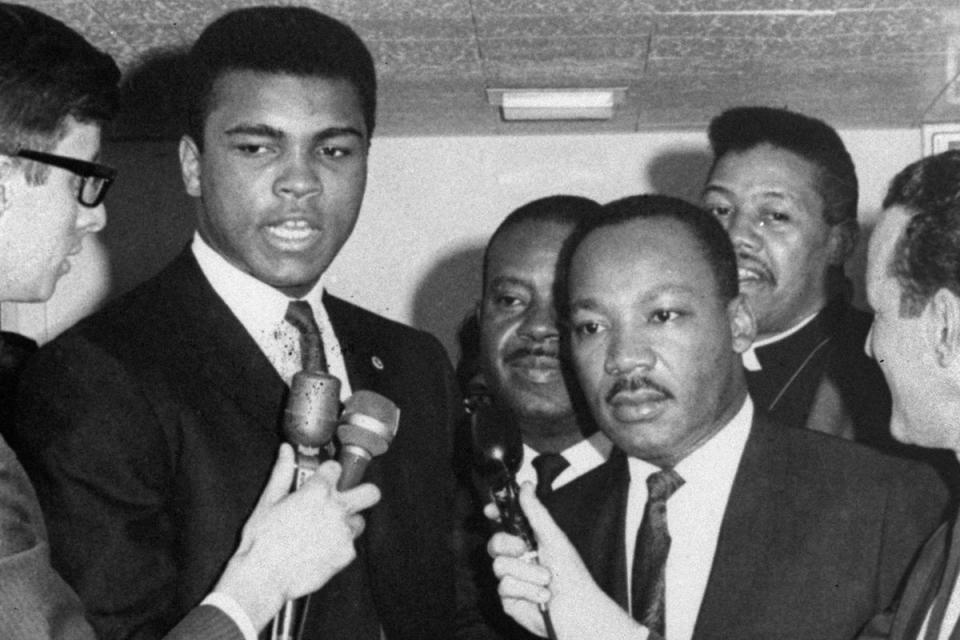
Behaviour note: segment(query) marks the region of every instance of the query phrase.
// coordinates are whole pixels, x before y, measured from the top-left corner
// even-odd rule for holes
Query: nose
[[[872,321],[868,333],[865,340],[864,349],[866,355],[872,359],[876,360],[876,358],[872,344],[873,340],[874,333],[875,321]]]
[[[638,332],[623,332],[614,330],[610,340],[605,363],[605,370],[607,374],[616,376],[626,374],[638,369],[649,371],[654,367],[657,357],[652,345]]]
[[[78,206],[79,211],[77,216],[76,227],[78,235],[97,233],[105,227],[107,220],[106,210],[105,205],[101,203],[97,206],[92,208]]]
[[[735,248],[744,247],[754,249],[760,245],[760,237],[757,227],[758,226],[754,216],[748,211],[737,209],[728,216],[725,226],[729,236]]]
[[[559,331],[557,325],[557,317],[552,301],[534,301],[528,308],[523,316],[523,320],[518,330],[519,335],[537,342],[541,342],[559,338]]]
[[[276,181],[274,187],[275,194],[280,197],[296,200],[300,200],[322,193],[322,184],[318,169],[310,155],[305,152],[296,152],[291,154]]]

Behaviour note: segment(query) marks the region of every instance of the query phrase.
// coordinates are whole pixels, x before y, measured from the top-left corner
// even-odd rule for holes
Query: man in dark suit
[[[522,461],[516,473],[517,482],[534,481],[542,495],[572,482],[607,459],[612,446],[608,438],[596,428],[582,402],[571,395],[572,370],[562,344],[554,298],[556,268],[563,246],[578,221],[601,214],[600,205],[586,197],[557,195],[536,199],[514,210],[501,222],[488,243],[483,259],[483,289],[475,314],[477,323],[475,372],[464,391],[468,395],[478,387],[513,420],[511,426],[519,430],[522,443]],[[475,495],[466,519],[475,541],[466,553],[470,575],[464,589],[468,599],[458,617],[458,638],[530,637],[503,613],[495,589],[495,582],[484,547],[490,534],[490,524],[482,515],[482,505],[490,498],[483,489]],[[478,606],[470,606],[479,589]],[[468,621],[473,623],[473,630],[467,634]],[[461,371],[471,365],[461,362]]]
[[[897,448],[886,429],[890,407],[889,393],[877,365],[864,355],[862,345],[871,321],[869,314],[850,306],[851,289],[842,267],[852,253],[858,237],[857,207],[858,183],[853,162],[837,132],[825,122],[784,109],[761,107],[736,107],[721,114],[709,124],[709,139],[715,158],[702,193],[702,205],[718,218],[732,239],[737,256],[741,291],[755,313],[758,340],[744,353],[748,387],[753,401],[781,426],[808,427],[884,448]]]
[[[179,145],[185,190],[196,199],[198,231],[191,245],[159,275],[41,349],[23,375],[18,443],[49,519],[54,563],[78,592],[97,631],[105,638],[154,638],[162,635],[209,590],[224,566],[263,485],[282,436],[279,426],[289,378],[308,361],[341,379],[344,398],[354,390],[370,389],[396,402],[401,412],[399,431],[389,451],[372,462],[366,477],[381,488],[383,501],[367,515],[366,530],[357,543],[357,560],[310,598],[303,638],[448,639],[453,610],[451,425],[459,409],[451,368],[437,340],[325,294],[320,278],[354,228],[363,194],[376,97],[373,60],[351,28],[314,10],[295,7],[256,7],[227,13],[205,29],[189,53],[189,129]],[[316,533],[330,547],[343,547],[342,540]]]
[[[708,214],[684,202],[661,196],[638,196],[607,204],[607,215],[575,231],[566,281],[572,356],[580,384],[596,421],[618,448],[609,462],[546,500],[548,515],[527,485],[520,498],[540,542],[540,565],[525,562],[522,540],[503,534],[494,535],[490,544],[505,610],[532,631],[545,635],[544,619],[535,605],[546,602],[558,637],[707,639],[852,638],[871,617],[888,606],[914,554],[942,517],[946,497],[937,477],[927,468],[805,429],[785,429],[769,420],[750,400],[740,358],[755,334],[752,314],[738,291],[736,256],[721,226]]]
[[[79,250],[83,237],[101,229],[105,221],[103,201],[113,170],[93,162],[99,153],[102,122],[112,116],[119,73],[114,62],[61,22],[24,6],[0,4],[0,171],[0,301],[43,301],[50,297],[60,276],[67,272],[69,255]],[[330,462],[298,494],[288,495],[289,480],[294,468],[292,452],[285,444],[268,483],[242,533],[239,550],[231,557],[213,592],[166,636],[167,640],[249,639],[272,618],[286,599],[313,591],[353,558],[352,541],[364,524],[357,512],[377,501],[377,490],[369,484],[341,494],[334,489],[340,471]],[[76,595],[51,567],[45,526],[35,492],[12,450],[0,437],[0,636],[7,640],[90,639],[95,637]],[[0,389],[0,407],[5,418],[13,405],[12,386]],[[340,545],[316,543],[319,529],[342,540]]]
[[[960,151],[950,151],[910,164],[893,179],[883,203],[883,211],[870,239],[867,272],[867,296],[875,315],[866,350],[878,362],[889,383],[894,401],[890,429],[896,440],[916,445],[947,450],[960,457],[960,275],[956,267],[960,258]],[[863,636],[901,640],[957,638],[960,633],[960,589],[957,582],[960,569],[960,530],[955,519],[941,526],[925,547],[907,583],[895,613],[877,618]]]

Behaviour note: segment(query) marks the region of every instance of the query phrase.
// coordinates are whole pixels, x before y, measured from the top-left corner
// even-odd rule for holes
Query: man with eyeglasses
[[[113,115],[119,71],[113,61],[63,24],[35,10],[17,5],[0,4],[0,301],[43,301],[50,297],[59,278],[69,270],[68,257],[80,251],[83,237],[102,229],[106,220],[103,202],[116,170],[98,163],[102,123]],[[164,637],[168,640],[252,640],[286,601],[314,591],[354,558],[353,541],[365,526],[359,512],[379,500],[378,490],[368,483],[342,494],[334,488],[340,474],[336,463],[326,463],[296,494],[287,494],[294,467],[292,450],[285,444],[264,490],[242,530],[238,551],[229,559],[211,594]],[[51,566],[45,522],[32,486],[11,448],[0,437],[0,638],[7,640],[33,639],[84,640],[95,638],[78,597]],[[0,386],[0,410],[12,404],[10,389]],[[159,630],[143,627],[137,633],[159,638]],[[0,351],[8,336],[0,338]]]

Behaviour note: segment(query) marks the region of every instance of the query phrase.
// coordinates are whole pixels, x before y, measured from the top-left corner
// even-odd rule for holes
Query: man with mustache
[[[749,391],[753,400],[781,425],[810,428],[886,448],[893,446],[887,427],[890,408],[889,393],[878,366],[864,355],[861,346],[871,323],[870,315],[852,307],[843,265],[853,251],[858,235],[857,211],[858,183],[853,163],[837,132],[825,122],[783,109],[760,107],[737,107],[724,112],[710,123],[709,138],[715,158],[702,193],[702,205],[722,222],[735,247],[741,289],[756,317],[757,340],[744,354]]]
[[[392,399],[401,409],[399,430],[388,451],[371,462],[365,477],[380,488],[381,502],[365,514],[366,529],[356,541],[356,559],[312,595],[304,624],[303,639],[400,640],[449,639],[454,611],[452,426],[460,410],[451,368],[438,340],[326,294],[321,277],[354,229],[364,192],[369,148],[375,120],[376,82],[371,54],[352,28],[305,6],[258,6],[229,11],[204,29],[188,55],[188,124],[179,146],[183,184],[195,202],[198,231],[190,245],[158,275],[42,348],[23,372],[17,436],[49,521],[54,562],[82,598],[94,629],[104,638],[157,638],[208,593],[229,558],[267,477],[283,435],[280,427],[289,381],[300,368],[319,367],[342,380],[342,398],[364,388]],[[339,550],[345,541],[318,533],[318,543]]]
[[[890,604],[914,554],[941,518],[946,498],[937,477],[926,467],[804,429],[787,429],[773,422],[750,400],[740,356],[749,346],[755,331],[752,314],[738,288],[736,257],[725,231],[711,215],[682,201],[662,196],[636,196],[605,204],[607,214],[578,228],[571,240],[566,291],[572,358],[580,385],[595,420],[616,446],[608,462],[544,500],[548,513],[527,484],[520,499],[539,541],[539,564],[529,562],[522,539],[499,532],[489,542],[505,611],[534,633],[545,635],[544,618],[537,606],[546,603],[558,638],[626,639],[651,637],[675,639],[849,639]]]
[[[506,410],[523,440],[523,457],[516,481],[535,483],[541,496],[569,483],[604,462],[612,449],[609,439],[598,430],[579,400],[571,397],[572,375],[565,357],[554,298],[557,263],[564,244],[578,222],[601,214],[600,204],[579,196],[555,195],[528,202],[507,216],[492,235],[484,254],[482,295],[476,310],[479,338],[478,360],[479,374],[473,385],[481,384],[493,403]],[[481,548],[490,534],[487,522],[475,526],[479,543],[470,561],[472,578],[483,596],[479,605],[488,624],[498,629],[500,637],[530,637],[503,615],[495,594],[489,560]],[[471,511],[478,512],[484,498]]]

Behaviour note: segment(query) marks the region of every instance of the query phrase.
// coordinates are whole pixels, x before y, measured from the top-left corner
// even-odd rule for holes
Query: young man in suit
[[[855,246],[859,232],[857,218],[858,184],[853,162],[837,132],[825,122],[785,109],[761,107],[737,107],[724,112],[710,123],[708,135],[715,158],[703,190],[702,205],[721,221],[735,247],[741,291],[755,313],[758,340],[744,353],[748,387],[753,401],[781,425],[809,428],[888,448],[894,445],[886,428],[889,417],[889,392],[875,363],[866,358],[861,347],[871,322],[870,315],[850,305],[851,289],[842,268]]]
[[[609,462],[547,498],[548,515],[527,485],[520,498],[540,541],[540,566],[525,561],[523,541],[500,532],[489,543],[506,612],[533,631],[545,635],[538,604],[547,602],[558,637],[708,639],[817,638],[852,639],[865,623],[888,606],[917,549],[941,519],[946,497],[937,478],[927,468],[808,430],[782,428],[756,409],[749,397],[740,358],[754,337],[754,320],[738,288],[736,255],[721,225],[707,213],[682,201],[661,196],[638,196],[606,204],[607,215],[575,232],[566,281],[572,357],[580,384],[596,421],[617,447]]]
[[[342,398],[362,389],[378,392],[400,406],[400,429],[389,450],[370,464],[366,477],[381,488],[382,500],[366,517],[366,530],[357,542],[357,559],[310,598],[302,638],[407,639],[448,638],[453,616],[452,497],[451,431],[460,407],[449,362],[437,340],[325,294],[321,276],[352,232],[363,196],[376,101],[375,71],[369,51],[350,27],[306,7],[273,6],[238,9],[209,24],[189,52],[189,128],[179,144],[185,190],[195,198],[198,230],[190,246],[159,275],[64,334],[37,354],[23,375],[19,434],[42,503],[50,515],[53,560],[83,599],[94,627],[106,638],[153,638],[162,634],[209,590],[222,568],[269,472],[273,455],[282,438],[280,422],[289,380],[308,358],[342,381]]]
[[[103,203],[114,170],[98,163],[102,123],[114,114],[118,73],[115,63],[62,23],[28,7],[0,3],[0,301],[44,301],[52,295],[57,281],[69,268],[69,256],[80,251],[83,237],[102,229],[106,218]],[[233,555],[211,594],[166,636],[167,640],[252,639],[286,601],[312,591],[353,558],[351,542],[363,527],[357,512],[377,501],[377,490],[369,485],[341,494],[334,489],[339,472],[332,462],[301,493],[287,495],[293,464],[291,451],[285,446],[257,506],[244,527],[239,550]],[[12,451],[0,437],[0,636],[8,640],[94,639],[94,632],[84,617],[80,600],[50,565],[46,528],[34,490]],[[317,529],[342,538],[344,545],[315,545]],[[3,392],[0,405],[12,405],[13,397]]]
[[[867,272],[867,297],[876,315],[866,345],[868,354],[877,360],[889,383],[894,401],[890,429],[896,440],[924,447],[944,449],[960,457],[960,272],[956,269],[960,256],[960,151],[950,151],[911,163],[894,178],[883,203],[883,211],[870,239]],[[877,618],[863,637],[902,640],[955,638],[960,632],[960,590],[957,577],[960,570],[960,530],[955,519],[941,526],[925,547],[909,579],[894,615]]]

